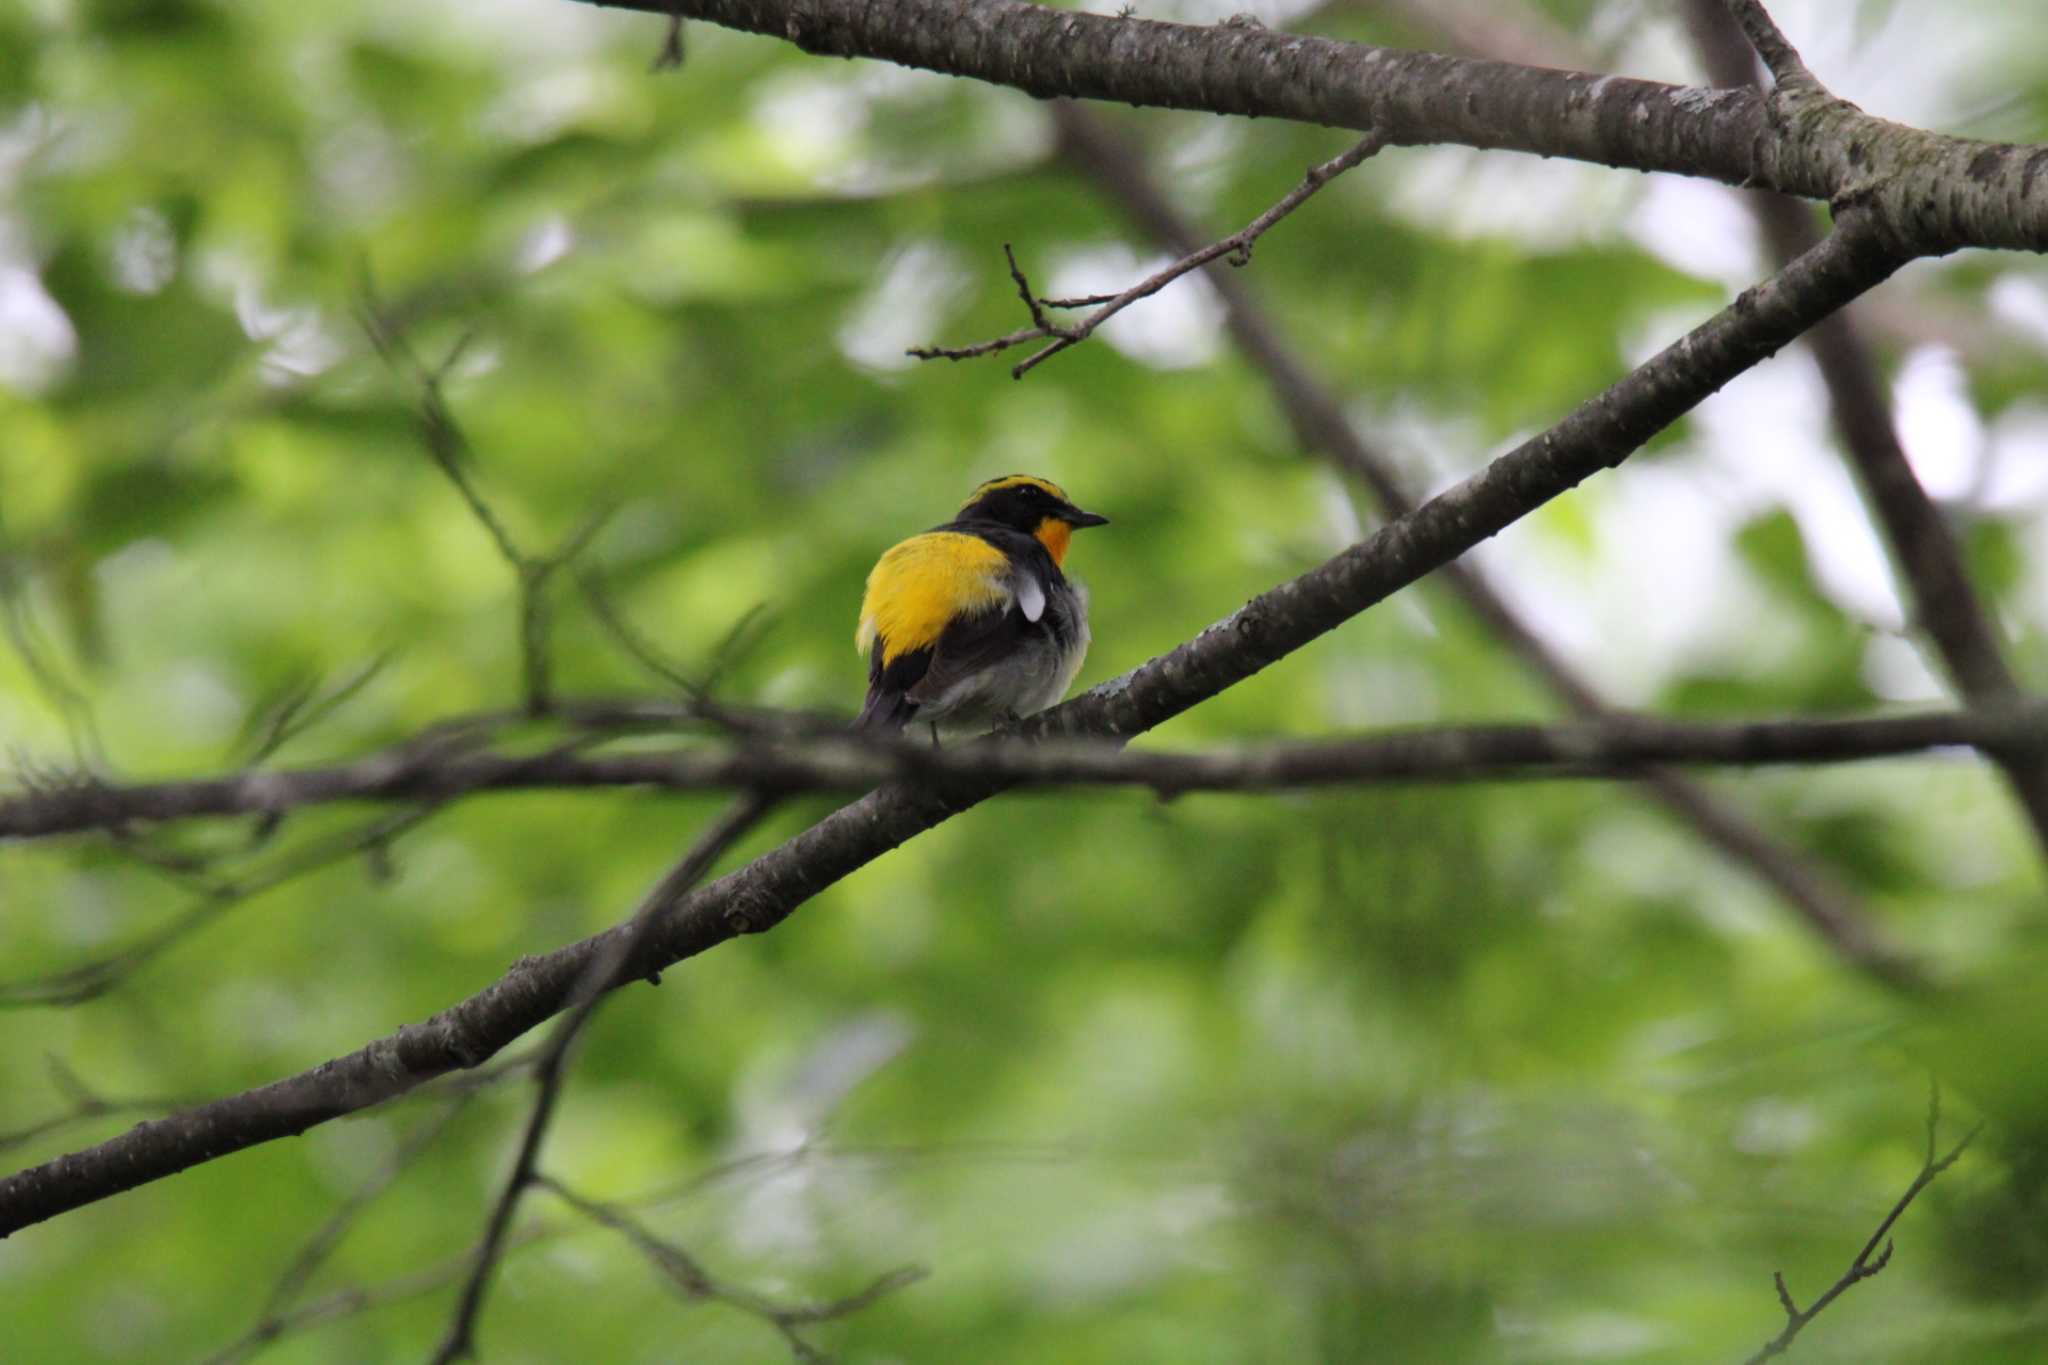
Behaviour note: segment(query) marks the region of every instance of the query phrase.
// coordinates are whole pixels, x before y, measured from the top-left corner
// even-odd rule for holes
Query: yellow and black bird
[[[1078,671],[1090,640],[1085,589],[1065,576],[1062,567],[1073,529],[1107,524],[1108,518],[1079,509],[1058,486],[1040,477],[1013,475],[987,481],[975,489],[954,520],[903,541],[885,552],[868,576],[855,644],[869,659],[869,686],[858,727],[893,732],[912,722],[955,729],[986,726],[1045,708],[1061,698]]]

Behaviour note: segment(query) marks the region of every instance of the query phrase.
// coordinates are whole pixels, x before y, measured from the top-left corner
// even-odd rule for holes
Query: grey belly
[[[964,680],[921,707],[914,723],[933,723],[949,733],[982,731],[1014,715],[1027,715],[1055,704],[1066,694],[1084,659],[1090,642],[1085,588],[1069,579],[1067,587],[1048,596],[1046,611],[1038,626],[1003,666]]]

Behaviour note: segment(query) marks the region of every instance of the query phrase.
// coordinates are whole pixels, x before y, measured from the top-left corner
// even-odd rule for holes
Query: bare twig
[[[808,1342],[799,1329],[856,1313],[884,1296],[924,1278],[929,1272],[922,1266],[906,1265],[882,1274],[863,1289],[830,1301],[786,1303],[715,1277],[688,1251],[659,1237],[621,1207],[593,1200],[574,1192],[552,1177],[538,1175],[533,1179],[586,1218],[620,1234],[662,1273],[679,1295],[688,1302],[720,1302],[749,1313],[777,1329],[799,1362],[826,1362],[830,1358]]]
[[[1007,1144],[968,1144],[872,1146],[807,1145],[745,1155],[694,1175],[689,1179],[610,1206],[615,1209],[648,1212],[669,1208],[713,1188],[724,1188],[740,1180],[768,1178],[816,1163],[841,1163],[866,1168],[896,1168],[949,1160],[1065,1162],[1081,1154],[1067,1146],[1014,1146]],[[337,1288],[295,1307],[281,1310],[264,1341],[239,1340],[208,1360],[207,1365],[238,1365],[282,1337],[433,1292],[464,1277],[474,1267],[475,1248],[464,1253],[380,1282]],[[579,1221],[530,1223],[508,1237],[504,1255],[574,1234],[588,1225]],[[553,1186],[553,1180],[541,1175],[536,1183]]]
[[[1745,1360],[1744,1365],[1758,1365],[1783,1353],[1813,1319],[1853,1286],[1880,1273],[1890,1262],[1895,1247],[1889,1233],[1908,1207],[1935,1179],[1948,1170],[1982,1131],[1982,1122],[1972,1127],[1946,1154],[1936,1158],[1941,1099],[1938,1083],[1931,1083],[1925,1154],[1922,1167],[1856,1255],[1846,1271],[1805,1309],[1799,1308],[1781,1272],[1773,1272],[1777,1296],[1787,1321],[1776,1336]]]
[[[279,857],[274,865],[254,874],[221,880],[202,887],[192,904],[164,924],[117,951],[65,971],[0,983],[0,1009],[76,1006],[105,994],[170,948],[192,936],[235,907],[317,869],[358,854],[375,855],[433,814],[439,803],[430,801],[380,816],[356,828],[312,842]]]
[[[596,620],[629,657],[656,680],[682,696],[695,700],[703,691],[701,681],[671,659],[629,621],[613,601],[601,577],[588,569],[576,574],[577,582]]]
[[[323,693],[313,678],[302,679],[289,686],[271,706],[259,713],[246,735],[250,737],[250,748],[244,762],[252,767],[267,761],[280,747],[320,722],[353,698],[378,677],[394,655],[389,651],[382,651]]]
[[[1051,301],[1035,296],[1008,243],[1004,248],[1011,275],[1033,325],[992,340],[960,348],[928,347],[910,349],[908,354],[921,359],[965,359],[985,355],[1034,340],[1050,338],[1051,342],[1012,368],[1013,378],[1021,378],[1044,360],[1087,339],[1103,323],[1137,301],[1157,293],[1167,285],[1216,259],[1227,258],[1234,267],[1248,264],[1257,239],[1337,176],[1368,159],[1387,144],[1378,133],[1369,133],[1347,151],[1308,170],[1303,181],[1240,231],[1191,251],[1149,277],[1110,297]],[[1066,308],[1098,305],[1095,310],[1074,324],[1055,323],[1044,311],[1047,306]]]
[[[189,1097],[110,1097],[93,1090],[58,1056],[52,1054],[45,1060],[54,1086],[68,1103],[63,1110],[17,1129],[0,1132],[0,1151],[30,1144],[52,1133],[75,1124],[102,1117],[159,1114],[180,1108],[195,1102]]]
[[[470,476],[473,449],[446,401],[442,384],[472,339],[466,332],[436,367],[421,363],[403,334],[379,304],[373,285],[366,278],[361,287],[360,322],[373,347],[389,366],[410,376],[419,388],[419,421],[424,447],[432,462],[450,482],[514,575],[519,589],[519,634],[525,709],[533,717],[552,710],[549,582],[557,571],[577,557],[608,521],[614,509],[604,505],[589,515],[550,554],[538,555],[525,551]]]
[[[704,664],[694,673],[670,658],[629,620],[612,599],[600,575],[586,570],[576,577],[597,622],[634,661],[659,682],[671,688],[690,702],[694,713],[730,731],[741,733],[759,732],[758,720],[717,702],[714,695],[731,668],[772,628],[773,620],[765,603],[757,603],[741,614],[713,648]]]
[[[206,1365],[235,1365],[250,1358],[271,1341],[333,1321],[425,1295],[461,1279],[474,1263],[475,1249],[373,1284],[350,1286],[334,1290],[280,1313],[263,1341],[238,1340],[209,1360]],[[528,1228],[508,1238],[506,1250],[522,1248],[547,1236],[547,1230]]]
[[[89,697],[67,677],[33,615],[17,558],[4,542],[0,542],[0,621],[17,656],[39,692],[64,725],[74,758],[98,767],[106,761],[96,716]]]
[[[350,1193],[289,1261],[267,1294],[257,1320],[245,1334],[207,1359],[207,1365],[233,1365],[246,1359],[287,1331],[290,1311],[314,1275],[322,1267],[365,1210],[432,1146],[464,1110],[474,1091],[456,1094],[438,1113],[415,1128],[382,1165]]]
[[[561,1092],[571,1045],[649,933],[722,854],[760,820],[773,805],[771,798],[751,793],[740,798],[712,823],[651,891],[626,926],[586,968],[534,1068],[538,1089],[513,1169],[494,1204],[456,1311],[433,1359],[436,1365],[473,1357],[475,1329],[489,1283],[503,1251],[513,1217],[524,1192],[536,1181],[539,1152]]]

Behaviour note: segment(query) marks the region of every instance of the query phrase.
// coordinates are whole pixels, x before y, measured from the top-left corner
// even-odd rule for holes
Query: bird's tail
[[[908,698],[902,690],[883,687],[875,687],[870,689],[861,713],[855,722],[854,729],[885,734],[900,732],[918,711],[918,704]]]

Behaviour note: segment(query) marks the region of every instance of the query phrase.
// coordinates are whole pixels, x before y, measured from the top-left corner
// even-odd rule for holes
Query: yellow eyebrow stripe
[[[977,487],[966,503],[962,504],[963,508],[989,493],[1016,487],[1036,487],[1044,490],[1062,501],[1071,501],[1060,487],[1042,478],[1026,475],[1013,475],[990,480]]]
[[[933,645],[951,621],[1008,604],[1012,593],[1005,584],[1010,562],[1000,549],[977,536],[956,532],[925,532],[888,549],[868,576],[855,647],[865,655],[879,639],[885,666],[901,654]]]

